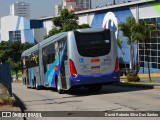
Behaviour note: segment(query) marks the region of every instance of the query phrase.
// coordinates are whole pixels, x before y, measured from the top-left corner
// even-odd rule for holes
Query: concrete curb
[[[13,93],[14,99],[15,97],[16,103],[17,103],[19,107],[21,112],[24,113],[25,110],[27,109],[25,104],[24,103],[17,95]]]
[[[123,83],[115,83],[117,84],[113,84],[119,86],[124,86],[137,88],[150,89],[160,89],[160,85],[150,84],[137,84]]]
[[[21,112],[21,110],[19,106],[16,106],[16,110],[17,112]],[[17,101],[15,97],[14,96],[14,94],[11,98],[16,102],[17,105]]]

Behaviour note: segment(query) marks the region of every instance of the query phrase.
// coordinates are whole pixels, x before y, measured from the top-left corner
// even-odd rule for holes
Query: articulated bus
[[[97,28],[90,28],[88,29],[82,29],[66,32],[61,33],[52,36],[46,39],[40,43],[27,50],[22,53],[23,75],[22,75],[24,83],[29,87],[38,89],[42,86],[46,86],[51,87],[57,89],[58,93],[62,93],[64,90],[68,90],[73,87],[83,86],[88,88],[90,90],[100,90],[103,84],[109,83],[120,82],[119,71],[119,65],[118,58],[117,47],[114,34],[111,30],[107,29]]]

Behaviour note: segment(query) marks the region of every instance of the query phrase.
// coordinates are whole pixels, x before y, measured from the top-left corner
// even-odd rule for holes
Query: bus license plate
[[[94,66],[93,65],[92,70],[100,70],[100,66]]]

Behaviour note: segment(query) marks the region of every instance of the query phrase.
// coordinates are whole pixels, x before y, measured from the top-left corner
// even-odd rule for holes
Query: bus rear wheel
[[[38,85],[36,77],[34,77],[34,86],[36,90],[40,90],[40,86],[38,86]]]
[[[64,93],[63,92],[63,91],[60,86],[60,81],[58,77],[56,88],[57,88],[57,92],[60,94]]]

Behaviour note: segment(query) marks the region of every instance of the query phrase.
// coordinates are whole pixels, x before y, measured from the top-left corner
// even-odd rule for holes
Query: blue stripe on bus
[[[71,86],[84,85],[91,84],[102,83],[106,83],[119,82],[120,80],[120,78],[119,73],[115,72],[109,72],[111,73],[103,74],[97,74],[83,75],[79,75],[79,74],[75,77],[70,76],[71,84]]]
[[[62,60],[66,46],[66,42],[63,49],[60,53],[60,65],[59,63],[59,59],[55,60],[52,64],[49,65],[49,68],[45,74],[44,79],[44,85],[47,85],[48,83],[49,87],[56,87],[55,80],[55,75],[58,75],[59,73],[62,62]],[[58,66],[58,70],[56,71],[54,70],[54,66],[57,65]]]
[[[34,87],[33,83],[34,77],[34,68],[30,68],[28,69],[29,77],[29,83],[30,87]]]

